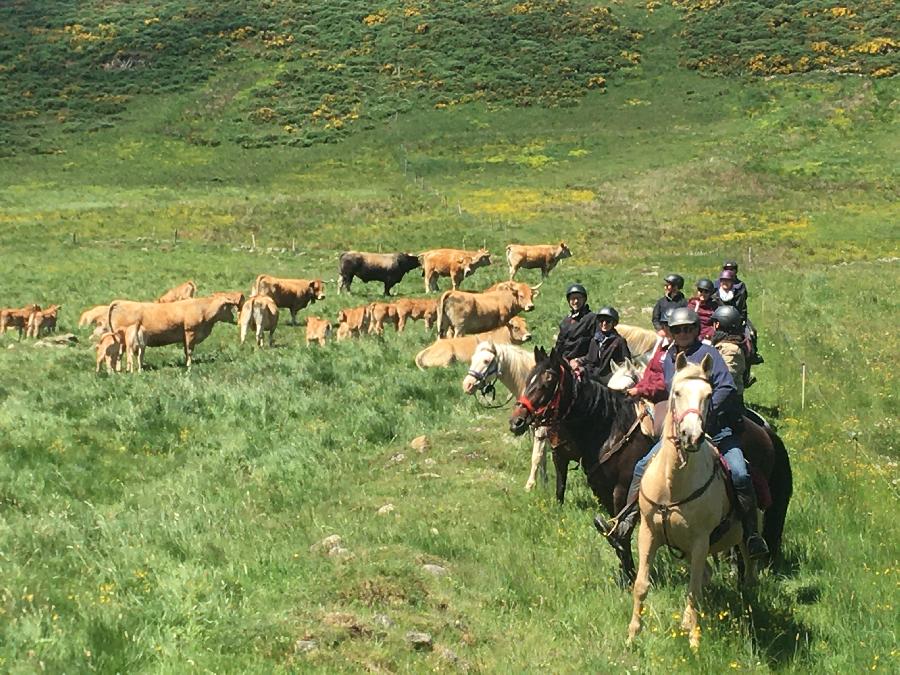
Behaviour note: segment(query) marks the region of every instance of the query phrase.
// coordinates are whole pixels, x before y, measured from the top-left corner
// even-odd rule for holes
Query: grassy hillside
[[[260,82],[303,70],[302,61],[268,61],[290,45],[265,50],[260,31],[280,31],[292,3],[216,4],[214,10],[160,1],[135,21],[131,5],[111,3],[7,4],[4,16],[46,30],[113,22],[136,42],[170,29],[172,68],[111,70],[141,85],[129,93],[71,75],[88,101],[92,91],[131,96],[112,112],[85,103],[72,134],[41,104],[36,117],[7,118],[10,155],[0,165],[0,242],[6,263],[0,282],[0,305],[63,302],[61,327],[83,338],[78,347],[45,351],[0,335],[0,602],[0,662],[4,671],[404,671],[860,672],[897,669],[896,625],[898,589],[896,336],[898,235],[897,78],[808,73],[772,78],[713,77],[690,64],[696,13],[653,3],[611,4],[616,29],[583,49],[607,49],[620,34],[641,57],[623,70],[604,62],[605,92],[583,90],[572,107],[516,105],[515,86],[498,98],[435,108],[438,94],[421,87],[399,115],[371,116],[340,131],[341,142],[244,148],[238,137],[263,138],[285,118],[257,121],[248,115],[261,107],[300,115],[296,97],[260,100]],[[687,578],[677,561],[661,554],[644,636],[633,651],[623,647],[631,597],[614,585],[615,558],[590,527],[594,500],[573,470],[568,504],[557,508],[548,489],[525,494],[528,449],[506,431],[507,410],[482,410],[459,390],[465,368],[420,373],[411,358],[433,338],[417,323],[405,334],[305,349],[302,329],[281,324],[273,351],[238,347],[234,326],[221,326],[195,351],[195,367],[186,373],[177,347],[148,349],[149,370],[138,377],[96,377],[86,333],[74,328],[81,309],[118,297],[149,298],[190,277],[202,292],[248,287],[258,272],[324,278],[329,296],[309,310],[321,317],[378,297],[379,288],[355,285],[353,297],[336,296],[336,255],[345,248],[415,251],[443,245],[489,246],[498,260],[465,283],[476,288],[506,276],[501,253],[507,243],[561,240],[575,252],[550,277],[529,320],[539,344],[548,344],[564,311],[563,289],[574,278],[588,284],[593,305],[613,303],[630,323],[645,323],[666,271],[677,270],[690,280],[714,273],[725,257],[739,259],[766,360],[747,399],[772,415],[791,451],[796,477],[782,564],[764,575],[758,589],[741,593],[725,564],[719,566],[704,605],[702,652],[694,657],[677,629]],[[477,9],[475,4],[417,3],[424,20],[387,3],[383,22],[369,5],[347,31],[383,31]],[[31,51],[1,76],[15,83],[43,49],[64,49],[28,72],[52,71],[73,46],[38,31],[27,39],[0,24]],[[491,3],[483,21],[542,20],[532,8],[594,16],[586,3]],[[709,2],[703,19],[732,27],[734,4]],[[328,535],[341,534],[348,555],[331,557],[315,545]],[[409,631],[429,631],[435,649],[417,652],[406,642]],[[412,274],[395,289],[402,295],[422,295],[422,277]],[[576,55],[572,31],[543,38]],[[356,5],[328,2],[317,17],[338,16]],[[216,35],[247,25],[256,31],[237,41]],[[9,95],[3,115],[29,105],[27,97]],[[379,91],[393,74],[358,81]],[[800,364],[808,368],[805,407],[801,407]],[[420,453],[408,441],[424,433],[431,445]],[[178,40],[187,26],[208,40]],[[424,566],[438,563],[450,574],[434,577]]]

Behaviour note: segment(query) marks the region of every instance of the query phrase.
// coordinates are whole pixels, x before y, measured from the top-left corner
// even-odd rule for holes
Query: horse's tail
[[[774,465],[768,481],[772,497],[772,505],[765,511],[763,529],[763,536],[769,548],[773,562],[780,557],[783,532],[789,503],[793,489],[793,483],[792,470],[787,450],[783,442],[777,433],[771,432],[770,436],[774,449]]]

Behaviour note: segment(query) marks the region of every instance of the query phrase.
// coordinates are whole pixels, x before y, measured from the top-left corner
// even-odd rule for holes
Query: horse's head
[[[712,392],[710,381],[713,364],[712,359],[708,354],[704,356],[700,364],[689,363],[682,352],[676,358],[676,372],[672,380],[669,404],[669,412],[672,418],[672,433],[677,443],[685,451],[696,453],[704,436],[704,428]]]
[[[607,385],[609,389],[622,392],[635,386],[640,378],[639,372],[630,359],[626,359],[621,365],[611,362],[611,366],[612,374]]]
[[[492,389],[500,373],[499,368],[499,361],[496,347],[491,341],[483,341],[478,344],[471,360],[469,370],[463,381],[462,386],[465,393],[471,395],[478,391],[486,392]]]
[[[566,386],[572,387],[573,377],[569,364],[553,350],[548,354],[542,347],[535,347],[535,365],[528,376],[525,388],[516,403],[509,421],[510,430],[513,434],[520,435],[530,426],[542,426],[557,420],[565,414],[559,408]],[[570,391],[569,397],[575,393]]]

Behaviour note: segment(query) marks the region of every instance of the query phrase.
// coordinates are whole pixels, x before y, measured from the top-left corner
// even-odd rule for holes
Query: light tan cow
[[[106,326],[106,322],[108,317],[108,305],[98,305],[83,312],[79,318],[78,327],[92,326]]]
[[[308,347],[314,342],[318,342],[319,346],[324,346],[326,339],[332,335],[332,325],[330,321],[314,316],[307,317],[306,332],[306,343]]]
[[[518,269],[541,269],[542,279],[546,278],[549,274],[562,259],[571,257],[571,252],[563,241],[556,245],[523,245],[509,244],[506,249],[506,255],[509,268],[509,276],[511,281]]]
[[[469,293],[457,291],[447,291],[439,298],[437,324],[439,336],[461,337],[467,334],[486,332],[507,324],[511,318],[524,311],[528,312],[534,309],[533,301],[535,290],[526,284],[521,286],[517,284],[513,287],[482,293]]]
[[[63,306],[54,304],[43,310],[36,310],[29,315],[27,322],[25,336],[37,338],[42,332],[48,334],[56,330],[59,309]]]
[[[398,318],[397,329],[401,333],[404,329],[407,321],[412,320],[424,320],[427,331],[434,325],[437,315],[437,300],[429,299],[422,299],[402,298],[393,303],[396,309]]]
[[[173,344],[183,344],[186,366],[191,367],[193,348],[208,337],[216,323],[220,321],[233,322],[233,316],[238,304],[233,299],[222,295],[209,297],[195,298],[167,303],[150,303],[116,300],[109,305],[108,324],[113,332],[136,324],[143,329],[145,336],[145,345],[151,347]]]
[[[17,329],[19,339],[21,339],[28,325],[29,319],[33,313],[41,311],[41,307],[36,304],[30,304],[20,308],[9,308],[0,310],[0,335],[11,329]]]
[[[346,308],[339,311],[338,316],[338,320],[339,324],[337,334],[338,341],[354,337],[359,337],[362,333],[367,332],[371,321],[371,313],[368,305],[351,308]]]
[[[121,372],[121,358],[125,349],[125,330],[120,330],[116,332],[106,332],[102,333],[96,346],[96,365],[95,372],[99,374],[102,366],[105,363],[108,373]]]
[[[269,346],[273,346],[274,334],[278,322],[279,310],[272,298],[265,295],[257,295],[246,299],[240,311],[239,324],[240,344],[244,344],[248,330],[253,330],[255,334],[257,347],[262,347],[263,341],[263,333],[267,331],[269,335]]]
[[[321,279],[308,280],[279,278],[264,274],[260,274],[255,281],[251,291],[251,295],[267,295],[273,299],[279,308],[288,308],[291,314],[291,324],[296,325],[296,316],[297,312],[312,303],[325,298],[324,283]]]
[[[167,291],[156,300],[157,303],[166,303],[193,298],[196,294],[197,286],[193,280],[189,280]]]
[[[469,363],[479,342],[486,340],[501,344],[521,344],[531,339],[531,334],[523,317],[513,317],[508,324],[492,331],[484,333],[456,338],[439,339],[416,355],[415,362],[418,368],[423,370],[432,367],[445,367],[457,362]]]
[[[397,309],[395,305],[390,303],[373,302],[369,306],[370,315],[369,334],[384,335],[384,323],[393,324],[395,329],[399,332],[399,317]]]
[[[469,251],[458,249],[433,249],[420,254],[419,259],[422,265],[426,293],[438,292],[437,279],[442,276],[451,277],[452,290],[457,290],[463,279],[471,274],[477,269],[491,264],[490,253],[484,248],[477,251]]]

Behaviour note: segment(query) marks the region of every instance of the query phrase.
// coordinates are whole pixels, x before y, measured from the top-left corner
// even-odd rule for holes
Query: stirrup
[[[596,530],[603,536],[608,539],[616,532],[618,525],[618,517],[612,517],[609,521],[598,514],[594,516],[593,523]]]
[[[755,533],[748,538],[746,543],[749,557],[753,560],[759,560],[768,557],[770,553],[768,546],[763,537],[759,533]]]

